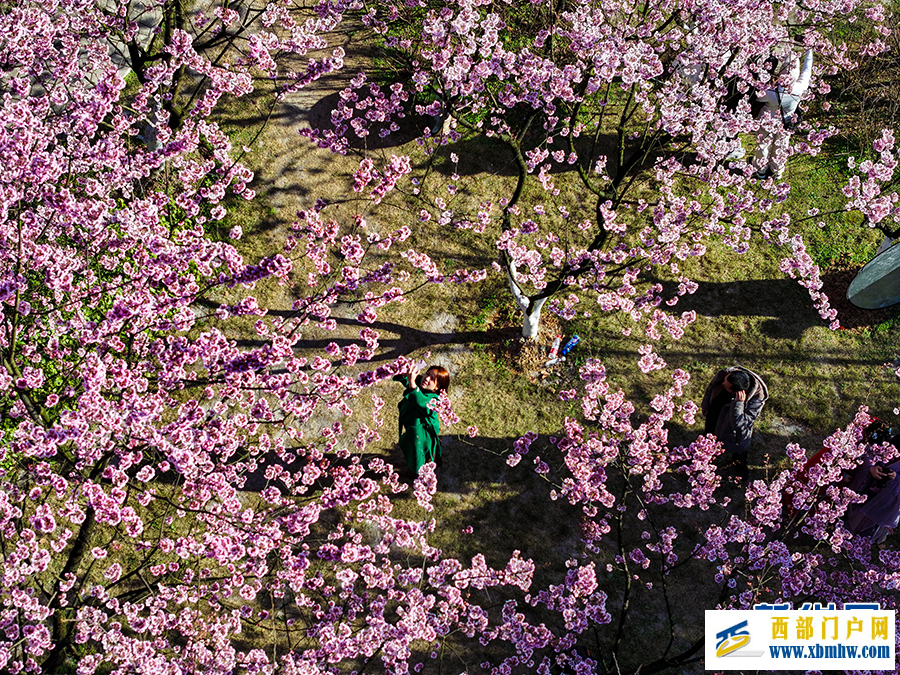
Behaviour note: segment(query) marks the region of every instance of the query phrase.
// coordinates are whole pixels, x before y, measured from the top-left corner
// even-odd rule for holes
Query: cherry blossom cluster
[[[516,30],[538,28],[524,40],[510,39],[514,5],[462,0],[442,6],[368,5],[362,0],[321,3],[305,16],[289,2],[215,6],[184,16],[179,3],[112,4],[85,0],[20,1],[0,13],[5,55],[0,66],[0,267],[2,426],[0,441],[0,530],[5,544],[0,589],[0,669],[11,672],[277,672],[420,671],[460,635],[491,655],[482,668],[494,673],[597,671],[596,632],[627,624],[629,595],[687,579],[718,589],[721,607],[748,607],[759,600],[874,600],[894,608],[900,557],[890,550],[874,554],[841,520],[861,497],[837,483],[862,460],[867,411],[824,440],[825,461],[807,470],[804,449],[789,445],[790,467],[746,488],[746,511],[733,513],[714,467],[723,447],[709,435],[673,448],[670,425],[695,422],[697,403],[685,399],[686,371],[667,372],[654,341],[681,337],[697,316],[666,309],[698,287],[680,268],[719,240],[740,255],[760,238],[791,250],[782,267],[806,285],[825,318],[834,319],[803,241],[789,233],[785,183],[751,184],[749,167],[728,172],[719,160],[753,124],[746,98],[732,111],[721,103],[730,79],[750,90],[768,85],[759,58],[791,50],[790,15],[827,67],[852,68],[855,56],[830,40],[831,19],[858,11],[860,2],[702,7],[674,0],[636,11],[615,0],[581,3],[558,12],[554,3],[531,2]],[[404,299],[414,285],[484,280],[487,269],[448,270],[413,244],[431,226],[491,234],[517,300],[570,317],[589,300],[647,333],[638,368],[669,383],[645,405],[628,399],[599,359],[588,359],[560,397],[574,405],[553,438],[525,430],[507,453],[508,469],[531,467],[578,520],[580,540],[562,575],[536,585],[537,561],[515,553],[494,568],[481,553],[464,562],[435,548],[438,476],[430,463],[412,484],[413,503],[399,514],[393,497],[408,489],[391,463],[371,455],[387,408],[380,386],[409,365],[405,358],[368,366],[379,354],[378,309]],[[238,254],[239,225],[219,235],[233,195],[253,200],[252,175],[213,116],[225,99],[253,95],[260,75],[276,84],[276,100],[343,66],[342,47],[291,71],[281,57],[323,53],[345,14],[359,16],[398,54],[409,54],[407,81],[382,85],[363,72],[340,94],[331,129],[307,132],[318,144],[343,153],[373,132],[389,136],[414,112],[433,117],[419,140],[429,157],[471,132],[493,137],[516,149],[521,172],[511,192],[462,205],[458,147],[447,178],[423,176],[408,156],[364,157],[352,179],[361,199],[384,203],[408,182],[422,203],[407,221],[384,227],[373,218],[331,216],[324,201],[299,214],[282,249],[248,263]],[[893,134],[885,132],[844,193],[874,224],[896,216],[896,195],[887,191],[897,163]],[[338,302],[355,303],[360,337],[303,341],[309,326],[334,331]],[[562,171],[583,175],[591,217],[569,218],[576,205],[558,202]],[[623,120],[620,152],[586,150],[617,114]],[[288,286],[293,304],[279,312],[259,304],[266,284]],[[791,152],[814,156],[830,130],[813,129]],[[461,422],[445,395],[434,404],[444,427]],[[677,295],[667,300],[652,271],[678,281]],[[672,526],[673,512],[696,523],[696,533]],[[261,646],[241,647],[249,633],[271,636]],[[795,546],[800,535],[822,544],[813,553]],[[878,7],[864,7],[868,21],[884,21]],[[372,417],[355,414],[364,399],[373,402]],[[684,140],[697,157],[668,151]],[[541,133],[524,134],[520,116]],[[605,584],[615,578],[619,604]]]
[[[696,287],[680,268],[680,261],[707,253],[707,240],[720,240],[740,255],[765,236],[769,222],[791,220],[781,209],[791,186],[786,181],[754,182],[748,162],[727,167],[721,159],[736,147],[737,136],[756,132],[760,124],[751,114],[752,95],[773,85],[763,61],[771,55],[790,60],[801,47],[814,49],[821,73],[854,68],[857,60],[885,50],[880,38],[854,52],[833,40],[832,21],[849,15],[877,23],[875,34],[884,34],[883,15],[876,4],[853,0],[838,4],[749,7],[734,3],[716,8],[714,20],[706,9],[674,0],[639,15],[623,9],[619,0],[597,0],[559,13],[546,3],[531,3],[527,20],[501,6],[466,0],[445,6],[416,9],[367,5],[367,21],[384,36],[386,47],[404,55],[413,75],[393,87],[391,97],[359,75],[342,94],[341,125],[367,125],[376,106],[396,105],[415,88],[419,114],[451,121],[449,134],[422,128],[421,142],[429,153],[468,134],[501,139],[517,154],[520,173],[515,189],[498,201],[503,210],[497,242],[498,256],[524,317],[523,337],[535,337],[544,301],[552,296],[548,309],[572,319],[578,297],[590,292],[605,311],[626,312],[652,339],[659,320],[650,315],[664,301],[669,308]],[[412,192],[423,200],[416,220],[469,229],[482,221],[482,209],[447,208],[443,197],[456,194],[460,149],[451,150],[448,181],[431,171],[411,178]],[[876,144],[880,160],[865,163],[866,184],[854,177],[845,189],[851,208],[861,210],[876,224],[892,212],[896,195],[879,193],[894,172],[893,137],[888,131]],[[819,273],[796,239],[784,264],[807,287],[820,314],[836,328],[835,313],[821,291]],[[562,202],[552,172],[572,172],[575,167],[594,205],[595,218],[569,222],[570,205]],[[837,130],[809,123],[784,156],[819,155],[823,141]],[[646,285],[639,273],[649,265],[680,279],[677,295],[667,298],[655,284]],[[394,172],[395,156],[382,171],[367,157],[357,176],[357,188]],[[621,132],[618,146],[606,148],[578,140]],[[534,203],[527,203],[521,188],[533,176],[536,180]],[[828,94],[828,83],[815,76],[809,95]],[[533,40],[510,40],[510,32],[534,29]],[[420,39],[409,39],[407,25],[421,20]],[[542,220],[540,226],[524,213],[532,209]],[[658,156],[652,168],[637,159]],[[628,20],[610,20],[624,13]]]
[[[762,63],[771,53],[787,59],[802,45],[814,49],[821,69],[812,83],[811,97],[829,92],[822,74],[855,67],[855,60],[885,48],[876,42],[855,53],[833,40],[833,21],[858,14],[878,23],[884,16],[870,4],[858,2],[774,5],[719,4],[713,9],[675,0],[636,11],[615,0],[580,3],[559,13],[552,3],[532,2],[524,18],[501,4],[464,1],[418,8],[367,5],[366,20],[396,53],[406,54],[412,75],[401,83],[417,94],[417,113],[443,123],[423,130],[419,143],[431,159],[449,153],[445,175],[412,166],[402,175],[421,202],[407,212],[422,233],[443,225],[493,235],[499,259],[493,269],[505,275],[519,307],[538,316],[543,306],[568,319],[591,304],[622,318],[623,333],[644,332],[638,367],[654,379],[667,375],[656,341],[681,338],[697,318],[694,312],[677,313],[677,299],[698,290],[686,264],[720,242],[739,256],[757,245],[786,250],[781,270],[803,283],[823,318],[836,328],[836,314],[821,291],[821,277],[801,238],[790,230],[789,181],[754,182],[750,163],[722,163],[740,135],[757,131],[750,104],[752,93],[773,85]],[[672,447],[668,430],[677,420],[696,425],[697,403],[683,398],[689,374],[675,370],[667,387],[641,406],[611,384],[604,363],[589,358],[580,370],[581,382],[559,393],[560,399],[579,403],[583,417],[568,416],[550,440],[534,432],[522,434],[506,456],[508,467],[532,466],[579,515],[584,555],[569,561],[565,577],[518,600],[505,600],[498,616],[471,609],[463,632],[508,648],[508,656],[481,664],[493,672],[595,672],[598,662],[581,647],[601,648],[588,629],[626,621],[629,593],[702,578],[719,591],[720,607],[751,607],[755,602],[816,596],[840,599],[846,584],[855,584],[852,596],[896,603],[883,589],[895,588],[896,560],[883,553],[876,561],[843,524],[843,515],[861,497],[836,486],[843,472],[854,470],[863,451],[860,432],[868,418],[866,412],[824,441],[831,454],[825,462],[804,472],[805,450],[789,446],[790,468],[748,486],[746,513],[731,510],[715,465],[724,449],[712,436],[701,435],[684,447]],[[520,171],[505,195],[491,196],[490,208],[458,201],[461,143],[481,135],[507,143]],[[845,190],[850,207],[880,221],[891,216],[896,200],[887,189],[896,164],[893,136],[887,131],[875,147],[879,159],[865,163]],[[360,136],[368,129],[368,110],[393,106],[359,76],[339,107],[340,124]],[[378,199],[389,199],[383,178],[398,173],[396,156],[383,168],[367,156],[355,178],[358,192],[374,183]],[[823,141],[836,132],[812,122],[781,159],[818,156]],[[557,173],[577,174],[584,184],[588,215],[569,218],[575,205],[562,202]],[[623,603],[613,608],[599,581],[603,571],[625,586]],[[690,537],[670,525],[672,513],[706,514]],[[406,251],[407,262],[433,276],[434,260]],[[813,538],[825,547],[812,553],[797,547],[795,537]],[[618,143],[601,147],[587,140],[619,135]],[[674,279],[678,289],[668,298],[659,279]],[[511,38],[526,26],[535,30],[524,41]],[[407,27],[418,20],[416,39],[410,39]],[[735,90],[742,95],[734,106],[725,102]],[[538,323],[523,319],[523,330]]]
[[[894,226],[890,228],[895,230],[900,220],[900,197],[896,191],[884,191],[895,182],[895,176],[898,166],[898,159],[893,130],[884,129],[881,137],[873,142],[873,149],[878,155],[877,160],[867,160],[857,163],[853,157],[849,161],[849,168],[857,170],[861,176],[852,176],[843,190],[844,195],[850,200],[847,205],[847,209],[856,209],[865,214],[870,225],[874,226],[888,219]]]
[[[0,587],[0,670],[16,672],[139,670],[143,672],[269,672],[278,667],[326,671],[362,657],[378,658],[391,672],[406,672],[421,641],[434,645],[460,625],[482,632],[481,613],[459,590],[504,585],[528,588],[534,565],[515,557],[505,570],[447,560],[430,544],[433,477],[418,488],[422,516],[394,517],[390,497],[403,488],[393,467],[380,460],[361,461],[382,422],[350,424],[351,402],[399,372],[400,362],[359,373],[358,363],[375,357],[379,333],[362,326],[358,341],[302,355],[296,349],[306,323],[328,324],[334,302],[363,286],[371,309],[402,298],[395,286],[411,274],[383,261],[370,266],[365,256],[411,236],[408,226],[382,236],[359,217],[344,228],[320,216],[324,204],[305,214],[281,251],[247,265],[234,247],[241,228],[231,228],[228,243],[217,240],[215,222],[226,218],[229,192],[250,200],[252,173],[236,161],[238,152],[210,117],[217,101],[253,92],[255,74],[282,72],[277,56],[325,47],[323,32],[334,28],[342,10],[333,8],[301,24],[283,3],[197,14],[164,36],[165,58],[139,59],[148,47],[138,22],[179,22],[171,3],[158,3],[141,16],[135,6],[68,0],[46,3],[24,1],[0,14],[7,52],[2,66],[0,225],[0,278],[3,428],[0,449],[0,528],[8,545]],[[315,277],[287,312],[270,313],[249,290],[270,283],[294,286],[307,270]],[[238,649],[235,640],[251,628],[285,636],[274,650]],[[137,81],[129,90],[112,56],[129,39]],[[286,76],[293,89],[341,64],[335,57]],[[231,30],[247,34],[247,49],[219,53],[211,34],[227,40]],[[187,73],[204,81],[186,109],[175,82]],[[238,319],[260,338],[250,347],[237,345],[228,323]],[[478,280],[483,274],[459,269],[456,280]],[[429,563],[396,564],[395,552]],[[445,424],[453,417],[449,401],[440,401]],[[383,189],[404,172],[402,159]]]
[[[590,427],[567,417],[561,438],[548,439],[562,454],[566,466],[557,471],[535,468],[558,486],[556,494],[581,510],[582,542],[588,555],[569,561],[565,584],[531,592],[527,602],[559,612],[559,621],[549,630],[526,637],[527,615],[521,603],[506,610],[517,643],[516,654],[505,661],[507,669],[515,659],[534,658],[534,651],[543,649],[546,663],[589,663],[586,652],[567,654],[574,644],[598,645],[593,639],[579,637],[589,627],[601,628],[626,610],[613,604],[596,582],[598,561],[607,559],[606,572],[648,589],[682,582],[696,588],[699,574],[710,574],[709,583],[721,589],[720,607],[749,608],[760,602],[800,602],[811,596],[837,602],[878,602],[894,608],[892,590],[898,581],[898,560],[893,552],[870,553],[867,537],[851,536],[843,522],[847,509],[864,498],[838,483],[857,468],[865,451],[880,460],[895,461],[897,450],[888,445],[866,450],[861,432],[872,419],[864,407],[845,429],[838,429],[822,442],[828,453],[820,464],[806,468],[807,451],[793,444],[786,448],[792,465],[766,481],[754,480],[746,490],[747,511],[738,515],[728,512],[730,499],[722,494],[722,480],[715,462],[724,449],[713,436],[701,435],[687,447],[671,447],[664,426],[679,411],[692,416],[697,404],[682,399],[689,374],[675,370],[669,390],[652,400],[651,409],[642,414],[606,382],[606,369],[599,360],[589,360],[580,371],[583,384],[581,399]],[[673,510],[716,514],[685,542],[685,532],[672,525]],[[509,458],[517,458],[547,441],[532,433],[519,439]],[[593,589],[599,594],[591,614],[575,600]],[[824,544],[813,551],[795,545],[800,535]]]

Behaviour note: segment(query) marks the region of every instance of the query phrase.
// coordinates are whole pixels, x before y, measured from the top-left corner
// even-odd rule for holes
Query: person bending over
[[[726,451],[733,455],[738,478],[748,477],[747,455],[753,432],[753,426],[768,398],[768,390],[762,378],[748,369],[738,366],[733,366],[719,371],[707,387],[701,405],[701,410],[706,417],[704,433],[713,434],[721,441]]]

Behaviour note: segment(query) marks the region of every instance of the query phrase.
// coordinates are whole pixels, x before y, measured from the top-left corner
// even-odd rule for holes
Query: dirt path
[[[360,156],[340,156],[318,147],[300,133],[301,129],[322,128],[330,124],[330,114],[339,93],[364,66],[366,58],[351,42],[346,31],[328,34],[327,38],[332,49],[339,47],[345,49],[344,66],[341,70],[327,74],[296,92],[289,94],[274,112],[259,142],[263,156],[257,155],[255,185],[259,196],[276,214],[278,221],[286,225],[294,221],[298,210],[312,207],[316,199],[321,198],[333,204],[346,204],[358,196],[351,189],[351,176],[358,167]],[[311,54],[312,58],[320,59],[330,55],[330,51],[325,53]],[[305,64],[295,58],[293,67],[302,68]],[[349,212],[350,208],[337,207]]]
[[[358,27],[350,26],[328,35],[329,50],[309,56],[317,59],[327,56],[337,47],[345,49],[344,67],[319,79],[287,97],[273,112],[262,133],[245,160],[256,174],[252,186],[268,214],[265,226],[247,234],[242,245],[246,258],[256,258],[279,251],[299,210],[312,209],[318,199],[328,202],[325,214],[344,226],[358,213],[365,217],[370,228],[382,231],[397,228],[394,212],[388,214],[352,190],[353,175],[364,155],[362,149],[353,149],[344,156],[318,147],[300,132],[305,129],[328,127],[340,93],[359,72],[369,69],[374,54],[353,42],[352,35],[359,35]],[[417,295],[413,301],[383,309],[372,327],[380,334],[380,348],[373,362],[361,363],[351,368],[341,367],[343,373],[353,373],[371,369],[405,355],[421,357],[430,350],[430,362],[444,365],[453,373],[460,372],[471,352],[470,347],[451,338],[460,325],[460,319],[442,303],[420,302]],[[303,328],[299,349],[315,349],[318,354],[329,341],[341,345],[359,341],[359,331],[366,326],[355,320],[361,306],[339,302],[332,309],[332,318],[337,319],[337,329],[329,331],[310,323]],[[394,405],[400,394],[398,385],[384,384],[372,391],[389,403],[382,414],[385,418],[383,441],[370,449],[391,455],[396,463]],[[298,274],[298,288],[268,289],[259,301],[270,309],[287,310],[295,298],[307,291]],[[353,403],[355,422],[372,424],[372,401],[368,394]],[[310,423],[312,429],[344,419],[337,410],[323,410]],[[464,387],[454,386],[451,392],[451,399],[459,400],[466,395]],[[297,58],[292,68],[304,68],[306,63]],[[387,146],[385,152],[402,152],[402,148]],[[445,437],[445,450],[456,441]],[[464,423],[452,432],[464,431]]]

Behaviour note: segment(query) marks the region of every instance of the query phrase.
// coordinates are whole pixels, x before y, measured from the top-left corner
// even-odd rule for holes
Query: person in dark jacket
[[[768,398],[768,389],[761,377],[748,369],[738,366],[732,366],[718,372],[706,389],[700,408],[706,418],[704,433],[713,434],[721,441],[726,451],[734,456],[738,478],[748,477],[747,456],[753,430],[753,426]]]

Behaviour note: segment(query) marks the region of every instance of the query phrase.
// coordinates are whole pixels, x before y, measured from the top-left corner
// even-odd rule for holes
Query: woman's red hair
[[[426,373],[431,373],[435,380],[439,391],[448,391],[450,378],[449,372],[443,366],[431,366]]]

